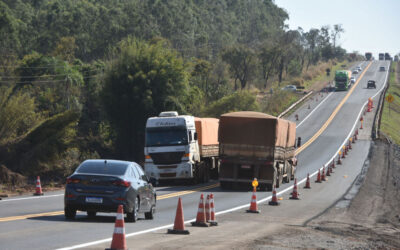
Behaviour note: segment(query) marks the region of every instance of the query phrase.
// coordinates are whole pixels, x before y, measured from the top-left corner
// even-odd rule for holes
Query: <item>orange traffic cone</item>
[[[207,195],[205,206],[206,221],[207,223],[210,219],[210,195]]]
[[[214,197],[212,193],[210,195],[210,220],[207,222],[209,222],[211,226],[217,226],[218,224],[217,220],[216,222],[215,214],[215,210]]]
[[[318,172],[317,178],[315,182],[317,183],[321,183],[321,173],[319,169]]]
[[[325,167],[322,168],[321,179],[322,181],[326,181],[325,172]]]
[[[126,243],[125,235],[124,218],[123,205],[119,205],[118,208],[116,218],[114,231],[112,240],[111,245],[111,247],[106,249],[107,250],[124,250],[128,249]]]
[[[258,210],[256,194],[256,188],[254,187],[251,199],[250,207],[248,211],[247,209],[246,212],[251,213],[260,213],[260,211]]]
[[[351,150],[352,149],[351,140],[349,138],[348,145],[348,149]]]
[[[355,132],[352,138],[352,143],[354,144],[356,140],[356,135]]]
[[[335,168],[335,160],[333,158],[331,165],[332,169]]]
[[[341,162],[341,158],[340,153],[338,156],[337,165],[341,165],[342,163]]]
[[[290,199],[294,199],[298,200],[300,198],[298,197],[299,195],[297,191],[297,178],[294,179],[294,184],[292,193]]]
[[[184,221],[183,207],[182,206],[181,198],[179,196],[178,203],[176,213],[175,222],[174,220],[174,225],[173,229],[168,229],[168,234],[189,234],[189,230],[185,230]]]
[[[334,173],[333,172],[333,167],[331,166],[330,165],[329,170],[330,174]]]
[[[304,187],[305,188],[310,189],[311,188],[310,183],[309,173],[308,172],[307,177],[306,183]]]
[[[196,221],[191,223],[193,225],[191,226],[207,227],[209,226],[206,222],[205,206],[204,201],[204,196],[205,195],[201,194],[199,204],[198,211],[196,219]]]
[[[330,176],[331,170],[330,171],[330,166],[328,165],[327,167],[326,176]]]
[[[40,179],[40,178],[41,177],[37,176],[36,185],[36,192],[33,194],[37,196],[45,194],[42,192],[41,184]]]
[[[276,194],[276,188],[274,184],[273,188],[272,197],[271,201],[269,201],[269,205],[271,205],[275,206],[279,205],[279,204]]]

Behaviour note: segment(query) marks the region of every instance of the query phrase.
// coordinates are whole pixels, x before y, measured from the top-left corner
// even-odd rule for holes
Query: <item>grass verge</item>
[[[388,103],[385,98],[381,121],[380,131],[389,136],[396,144],[400,145],[400,85],[400,64],[397,62],[393,62],[390,70],[389,87],[385,97],[390,94],[394,97],[394,101],[392,103]]]

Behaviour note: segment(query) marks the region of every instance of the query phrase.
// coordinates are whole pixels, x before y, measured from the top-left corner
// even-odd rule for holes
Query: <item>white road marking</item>
[[[0,203],[4,202],[13,201],[27,200],[34,199],[40,199],[53,197],[64,196],[64,194],[59,194],[55,195],[48,195],[40,196],[26,197],[22,198],[8,199],[0,200]]]
[[[309,113],[296,127],[296,128],[300,127],[303,123],[305,121],[320,107],[320,105],[321,105],[335,92],[331,92],[324,100],[319,103],[320,104],[316,106],[312,111],[312,112]]]

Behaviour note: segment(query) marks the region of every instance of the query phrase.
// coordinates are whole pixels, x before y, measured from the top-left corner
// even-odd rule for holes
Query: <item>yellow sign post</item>
[[[394,97],[389,93],[386,97],[385,100],[386,98],[386,100],[389,104],[389,116],[390,114],[390,108],[391,110],[390,104],[394,101]]]
[[[394,101],[394,97],[390,94],[389,93],[386,97],[386,101],[390,103],[392,103]]]

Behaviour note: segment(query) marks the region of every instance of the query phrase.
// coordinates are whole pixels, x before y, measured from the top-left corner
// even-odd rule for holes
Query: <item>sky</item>
[[[326,25],[332,27],[336,24],[341,24],[345,31],[339,39],[338,44],[349,52],[357,51],[362,54],[366,52],[372,52],[376,59],[379,53],[389,52],[392,57],[400,52],[400,0],[302,0],[275,0],[276,5],[286,10],[289,14],[289,18],[286,22],[290,29],[296,29],[300,26],[305,32],[312,28],[320,28]]]

